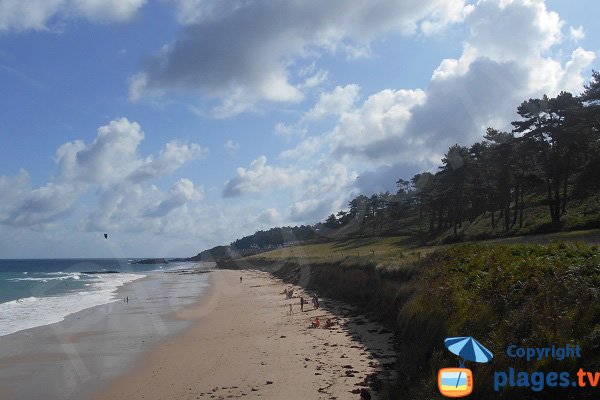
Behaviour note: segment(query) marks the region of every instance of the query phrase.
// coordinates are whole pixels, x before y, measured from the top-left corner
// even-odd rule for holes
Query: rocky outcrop
[[[132,264],[166,264],[168,263],[166,259],[162,258],[152,258],[148,259],[144,259],[132,262]]]

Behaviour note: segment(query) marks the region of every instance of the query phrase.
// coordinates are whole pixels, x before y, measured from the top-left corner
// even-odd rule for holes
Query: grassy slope
[[[600,372],[600,253],[596,247],[576,242],[600,243],[600,230],[497,239],[478,243],[417,247],[407,236],[335,240],[280,249],[250,257],[246,261],[254,265],[264,265],[273,262],[293,269],[294,264],[311,267],[311,278],[307,285],[339,298],[364,304],[394,329],[401,344],[398,366],[401,378],[395,391],[404,393],[403,398],[426,399],[439,397],[435,390],[437,369],[456,365],[456,361],[443,347],[444,337],[471,335],[477,337],[497,355],[492,365],[471,365],[477,377],[475,394],[487,398],[562,398],[595,398],[598,389],[570,391],[546,389],[540,394],[524,389],[514,389],[498,394],[490,391],[493,371],[505,370],[509,367],[529,371],[569,371],[573,373],[581,366]],[[584,359],[575,361],[528,363],[520,363],[508,359],[502,352],[511,343],[534,346],[580,344],[583,348]]]

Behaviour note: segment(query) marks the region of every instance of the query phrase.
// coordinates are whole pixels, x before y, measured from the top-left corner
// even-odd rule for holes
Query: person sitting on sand
[[[315,322],[312,322],[311,325],[312,328],[316,328],[315,329],[320,327],[320,321],[319,317],[316,317],[315,320]]]
[[[326,321],[326,322],[324,327],[327,328],[331,328],[334,324],[335,326],[335,321],[331,320],[333,319],[328,318]]]

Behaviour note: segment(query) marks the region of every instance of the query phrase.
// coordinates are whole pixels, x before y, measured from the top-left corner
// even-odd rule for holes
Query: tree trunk
[[[519,205],[519,204],[520,184],[518,182],[515,187],[514,207],[514,215],[511,227],[513,227],[516,223],[518,215]]]
[[[524,196],[523,194],[524,190],[521,190],[520,193],[520,205],[519,210],[520,208],[519,215],[519,228],[522,228],[523,224],[523,220],[524,204]]]
[[[569,160],[568,158],[566,167],[564,172],[563,189],[563,194],[562,209],[561,213],[564,215],[566,213],[567,197],[568,183],[568,179],[570,172],[570,158]]]

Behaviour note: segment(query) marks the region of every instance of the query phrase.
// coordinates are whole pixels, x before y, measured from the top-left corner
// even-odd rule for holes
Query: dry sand
[[[321,299],[321,309],[313,310],[312,305],[305,305],[305,311],[300,313],[299,296],[307,294],[296,287],[293,300],[286,300],[282,291],[289,286],[262,272],[243,271],[243,283],[239,281],[240,272],[220,270],[212,273],[212,287],[201,301],[176,313],[173,318],[195,321],[189,329],[156,345],[142,356],[130,372],[116,379],[96,395],[94,399],[225,399],[229,398],[262,399],[358,399],[366,377],[376,371],[389,369],[394,360],[392,335],[380,326],[368,321],[343,304]],[[335,314],[340,316],[339,323],[331,329],[308,329],[310,322],[318,315],[323,322]],[[293,305],[293,314],[289,315],[289,304]]]

